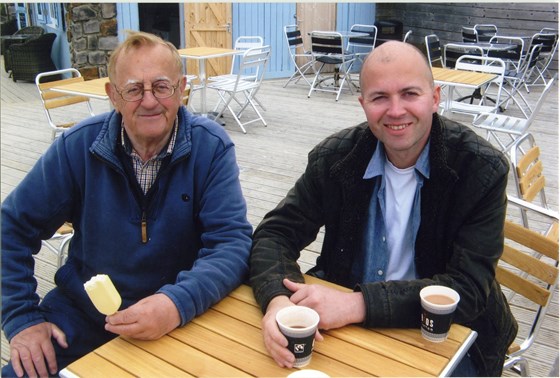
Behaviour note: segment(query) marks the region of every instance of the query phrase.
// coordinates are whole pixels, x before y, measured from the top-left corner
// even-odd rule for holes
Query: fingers
[[[65,333],[58,327],[56,325],[52,324],[52,336],[62,348],[68,348],[68,344],[67,342]]]

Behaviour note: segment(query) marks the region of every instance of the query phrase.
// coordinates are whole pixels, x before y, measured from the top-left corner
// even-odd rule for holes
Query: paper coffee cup
[[[307,365],[310,361],[314,344],[314,340],[319,321],[319,316],[317,312],[310,308],[303,306],[290,306],[280,310],[276,315],[276,320],[281,332],[288,339],[288,349],[293,353],[296,359],[293,367],[302,367]]]
[[[330,378],[330,376],[323,372],[317,370],[307,369],[303,369],[292,373],[287,376],[287,378]]]
[[[454,290],[448,287],[437,285],[432,285],[424,288],[420,291],[420,295],[422,308],[421,317],[421,331],[424,338],[433,342],[442,342],[446,340],[451,324],[454,312],[460,299],[459,294]]]

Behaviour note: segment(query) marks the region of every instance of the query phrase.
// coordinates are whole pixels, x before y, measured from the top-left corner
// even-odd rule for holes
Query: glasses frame
[[[180,84],[181,79],[179,79],[176,84],[177,85],[171,85],[172,90],[169,96],[163,97],[158,97],[154,91],[154,89],[153,82],[151,87],[149,90],[145,89],[143,82],[142,84],[143,88],[142,95],[139,99],[133,100],[129,100],[125,98],[124,99],[123,93],[125,89],[119,90],[117,86],[114,83],[113,85],[116,91],[123,100],[123,101],[128,102],[137,102],[143,100],[146,91],[150,91],[154,97],[155,98],[159,100],[164,99],[166,99],[172,97],[175,93]]]

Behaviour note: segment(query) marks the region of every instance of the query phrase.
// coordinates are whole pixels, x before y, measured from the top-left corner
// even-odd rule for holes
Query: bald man
[[[421,51],[409,44],[393,41],[375,48],[365,61],[361,73],[361,95],[359,99],[368,122],[343,130],[325,139],[310,152],[306,170],[278,206],[266,215],[254,233],[251,257],[251,282],[255,296],[264,314],[262,322],[264,342],[272,358],[281,366],[293,367],[294,358],[275,322],[275,315],[281,308],[297,304],[314,308],[321,316],[320,328],[325,330],[355,324],[371,327],[418,328],[421,308],[419,293],[424,286],[437,284],[452,287],[462,296],[453,321],[478,331],[478,339],[454,373],[458,375],[500,376],[506,350],[516,335],[517,325],[495,278],[495,267],[502,252],[508,164],[504,156],[467,127],[439,116],[440,88],[434,85],[430,67]],[[354,289],[352,293],[342,292],[323,286],[305,284],[297,262],[301,251],[314,240],[323,225],[325,232],[321,255],[308,274]]]

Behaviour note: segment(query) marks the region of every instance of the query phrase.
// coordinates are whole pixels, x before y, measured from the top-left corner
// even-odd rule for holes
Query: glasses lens
[[[175,88],[168,82],[157,82],[152,84],[152,92],[156,98],[161,98],[159,99],[167,98],[173,95]]]
[[[140,100],[143,96],[144,90],[143,85],[139,84],[134,84],[136,85],[130,85],[125,87],[121,93],[121,95],[125,101],[135,101]]]

